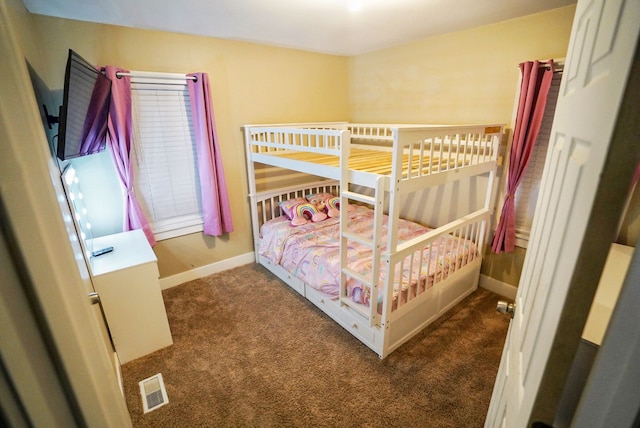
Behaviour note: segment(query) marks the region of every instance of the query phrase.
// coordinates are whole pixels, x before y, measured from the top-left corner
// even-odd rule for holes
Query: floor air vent
[[[161,372],[157,374],[139,382],[140,392],[142,397],[144,413],[146,413],[156,409],[168,403],[168,399]]]

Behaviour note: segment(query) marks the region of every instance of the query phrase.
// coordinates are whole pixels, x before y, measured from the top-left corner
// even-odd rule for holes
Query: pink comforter
[[[285,269],[314,288],[334,298],[339,295],[340,270],[339,218],[329,218],[321,222],[292,227],[288,218],[281,216],[262,225],[259,253]],[[475,257],[475,246],[471,241],[463,240],[448,235],[438,240],[431,248],[423,252],[417,251],[414,255],[415,262],[411,264],[408,256],[404,264],[398,264],[395,270],[392,309],[396,308],[409,300],[466,263],[471,253]],[[351,241],[348,249],[347,266],[367,278],[372,278],[371,249]],[[373,211],[363,207],[355,206],[354,210],[349,212],[349,231],[371,238],[373,227]],[[356,302],[366,305],[370,304],[370,289],[354,279],[349,277],[347,284],[347,295]],[[423,234],[431,230],[421,225],[400,219],[398,231],[399,243]],[[378,309],[380,313],[386,274],[383,263],[381,264]],[[382,249],[386,250],[387,232],[387,215],[383,221],[383,235]]]

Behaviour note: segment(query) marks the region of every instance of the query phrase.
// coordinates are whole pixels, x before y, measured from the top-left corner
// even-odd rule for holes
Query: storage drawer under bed
[[[374,346],[376,342],[376,338],[379,328],[375,326],[371,327],[368,320],[360,314],[346,306],[341,307],[338,299],[333,299],[307,285],[305,288],[305,294],[306,298],[337,322],[344,328],[368,346],[375,350]]]
[[[269,270],[275,275],[296,291],[303,296],[305,296],[305,284],[300,280],[290,273],[285,270],[280,266],[274,263],[266,257],[260,256],[258,262]]]

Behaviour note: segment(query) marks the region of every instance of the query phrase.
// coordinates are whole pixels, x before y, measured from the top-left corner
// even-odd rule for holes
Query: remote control
[[[111,246],[98,250],[94,251],[90,254],[94,257],[97,257],[113,251],[115,249]]]

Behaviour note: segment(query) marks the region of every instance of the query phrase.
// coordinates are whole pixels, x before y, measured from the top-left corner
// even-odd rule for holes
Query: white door
[[[0,303],[7,302],[9,310],[0,309],[0,341],[11,337],[4,334],[7,328],[19,333],[9,347],[2,346],[3,378],[11,378],[11,392],[18,395],[13,402],[21,402],[22,415],[36,426],[78,426],[131,427],[131,419],[111,366],[111,359],[103,346],[103,340],[90,310],[89,301],[78,272],[78,264],[69,248],[69,233],[62,222],[59,197],[63,197],[60,184],[53,189],[50,182],[59,183],[58,173],[52,163],[26,63],[40,64],[37,37],[19,33],[30,21],[27,11],[18,1],[0,1],[0,95],[0,201],[0,232],[11,246],[9,255],[0,247],[1,282]],[[55,417],[63,411],[63,407],[69,407],[75,420],[69,423]],[[13,270],[21,274],[22,281],[3,281],[5,275],[11,275]],[[25,298],[20,300],[11,298],[14,290]],[[0,385],[3,406],[6,388]],[[41,375],[52,363],[56,369]],[[39,342],[47,349],[42,352],[38,352]],[[4,286],[10,287],[10,294],[4,294]],[[31,304],[24,302],[28,293]]]
[[[528,424],[568,292],[570,282],[575,271],[582,268],[577,258],[585,241],[595,231],[587,229],[601,175],[608,153],[638,36],[640,24],[640,0],[578,0],[551,136],[531,237],[516,297],[516,308],[509,330],[485,425],[489,427],[524,427]],[[616,222],[621,212],[612,212],[611,221]]]

